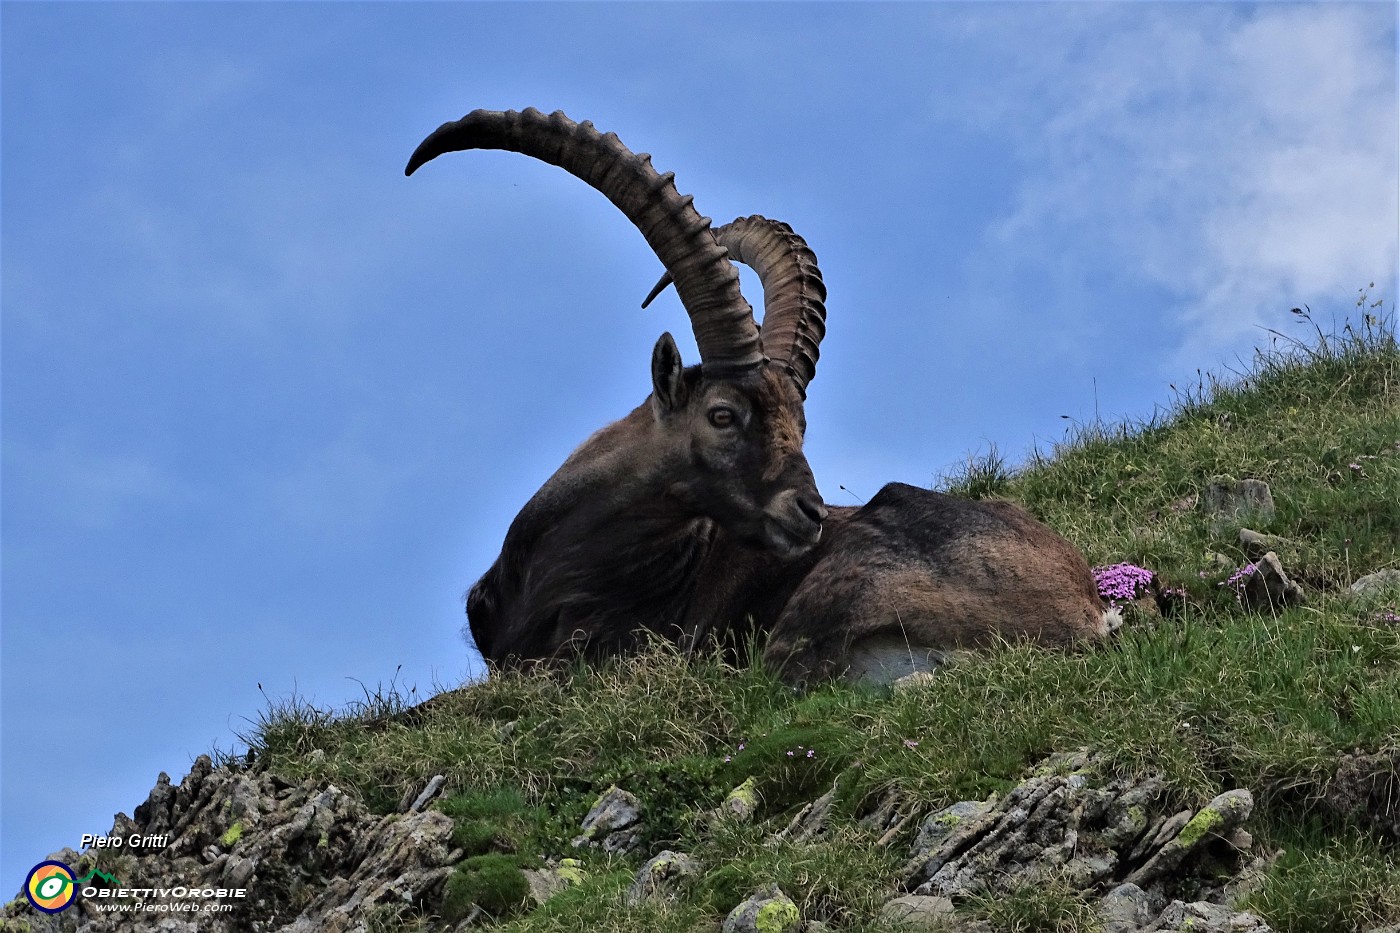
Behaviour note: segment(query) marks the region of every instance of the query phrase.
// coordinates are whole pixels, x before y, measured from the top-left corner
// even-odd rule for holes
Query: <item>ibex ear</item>
[[[683,377],[683,363],[678,349],[672,337],[668,331],[659,338],[654,348],[651,362],[654,395],[660,414],[668,414],[682,408],[687,400]]]

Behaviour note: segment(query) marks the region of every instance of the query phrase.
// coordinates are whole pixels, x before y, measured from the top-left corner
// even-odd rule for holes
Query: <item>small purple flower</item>
[[[918,741],[905,739],[903,742],[904,746],[908,748],[914,748],[918,747],[919,743]]]
[[[794,756],[794,751],[790,750],[786,752],[788,758],[789,756],[790,758]]]
[[[1154,577],[1153,571],[1128,563],[1120,563],[1113,565],[1094,568],[1092,572],[1094,576],[1100,596],[1111,601],[1132,601],[1148,589]]]
[[[730,755],[726,755],[724,758],[724,762],[729,764],[732,760],[732,759]]]
[[[810,759],[815,756],[815,750],[809,749],[806,753],[806,757]]]
[[[1240,600],[1249,578],[1257,571],[1257,564],[1249,563],[1234,571],[1226,580],[1217,585],[1224,587],[1229,587],[1234,591],[1236,599]]]
[[[1236,586],[1242,584],[1246,579],[1257,571],[1257,566],[1253,563],[1249,563],[1236,570],[1222,585]]]

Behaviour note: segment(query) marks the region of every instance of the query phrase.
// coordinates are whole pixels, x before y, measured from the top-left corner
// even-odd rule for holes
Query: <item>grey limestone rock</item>
[[[775,884],[768,886],[734,908],[726,918],[721,927],[722,933],[797,933],[803,923],[795,903]]]
[[[1136,884],[1126,882],[1115,887],[1104,896],[1099,907],[1104,933],[1137,933],[1150,923],[1158,912],[1154,911],[1151,896]]]
[[[1244,823],[1253,811],[1254,802],[1249,790],[1237,789],[1223,793],[1212,800],[1185,824],[1171,839],[1160,846],[1147,862],[1128,877],[1127,881],[1140,885],[1148,883],[1165,873],[1174,870],[1184,860],[1212,839],[1224,838]]]
[[[255,929],[273,933],[304,933],[360,929],[368,917],[384,909],[436,901],[457,853],[450,852],[451,819],[436,810],[379,817],[333,784],[309,780],[296,785],[269,774],[215,766],[202,755],[178,786],[163,774],[133,817],[118,814],[112,834],[152,836],[160,843],[98,853],[64,850],[55,857],[82,874],[99,866],[120,883],[99,885],[113,901],[133,901],[114,894],[123,888],[224,891],[212,899],[231,908],[225,912],[200,915],[194,928],[186,913],[154,914],[145,929],[218,933]],[[107,933],[129,929],[130,915],[99,912],[81,897],[74,908],[52,917],[51,930]],[[21,919],[7,905],[0,920]],[[27,923],[34,915],[26,904],[18,907]]]
[[[1276,513],[1276,507],[1268,484],[1258,479],[1237,480],[1229,476],[1218,476],[1211,480],[1199,498],[1199,508],[1209,517],[1212,533],[1218,536],[1234,525],[1247,521],[1257,521],[1264,523],[1270,522]]]
[[[571,841],[574,847],[599,846],[605,851],[613,853],[626,853],[637,847],[641,842],[643,827],[641,820],[641,803],[633,794],[614,786],[602,794],[587,814],[582,824],[582,834]]]
[[[888,923],[912,930],[937,930],[946,928],[951,922],[954,914],[954,904],[949,898],[940,896],[906,895],[893,899],[882,906],[880,913],[881,919]]]
[[[1238,541],[1241,549],[1250,560],[1257,560],[1270,551],[1278,552],[1296,548],[1294,542],[1280,536],[1260,533],[1247,528],[1241,528],[1238,533]]]
[[[647,862],[639,872],[626,895],[627,903],[633,906],[650,897],[665,897],[674,893],[683,879],[698,876],[703,870],[702,864],[690,855],[669,850],[663,850]]]
[[[557,894],[571,886],[583,882],[585,875],[579,860],[569,858],[565,858],[557,861],[552,861],[539,869],[527,869],[522,872],[529,886],[531,898],[536,905],[541,905]]]
[[[1166,933],[1273,933],[1272,929],[1262,919],[1251,913],[1235,911],[1229,907],[1203,902],[1184,903],[1180,901],[1173,901],[1149,929]]]
[[[727,794],[717,811],[718,817],[733,819],[743,822],[749,822],[758,810],[760,803],[757,787],[757,780],[753,777],[749,777]]]
[[[409,802],[409,798],[405,797],[405,802],[400,806],[400,811],[419,812],[440,794],[446,782],[445,776],[440,774],[433,776],[421,792]]]
[[[1369,606],[1380,606],[1388,603],[1400,608],[1400,569],[1386,568],[1361,577],[1354,581],[1348,589],[1350,597],[1357,602]]]
[[[1100,906],[1107,933],[1132,933],[1146,929],[1172,900],[1228,905],[1227,883],[1238,877],[1254,857],[1252,838],[1241,828],[1252,812],[1254,798],[1243,788],[1223,793],[1195,812],[1167,810],[1165,784],[1158,776],[1112,777],[1094,757],[1083,754],[1053,757],[1003,797],[961,802],[930,815],[920,828],[903,875],[904,889],[914,894],[955,899],[975,893],[1006,892],[1055,880],[1082,891],[1108,891]]]
[[[1287,607],[1301,605],[1306,601],[1302,588],[1288,577],[1275,553],[1271,551],[1250,565],[1253,569],[1244,576],[1240,593],[1241,602],[1247,608],[1257,612],[1279,611]]]
[[[966,835],[969,826],[981,826],[980,821],[993,806],[993,800],[983,801],[962,801],[944,808],[932,814],[924,820],[913,843],[914,860],[926,864],[937,857],[945,847],[943,843],[960,832]]]

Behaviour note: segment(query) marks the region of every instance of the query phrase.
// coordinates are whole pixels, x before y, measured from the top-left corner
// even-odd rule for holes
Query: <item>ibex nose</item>
[[[813,522],[819,525],[823,523],[827,515],[827,510],[821,499],[811,495],[798,495],[797,503],[802,513]]]
[[[772,551],[785,557],[796,557],[808,551],[821,540],[827,510],[815,488],[809,486],[806,490],[790,488],[779,493],[765,511],[762,526],[765,545]]]

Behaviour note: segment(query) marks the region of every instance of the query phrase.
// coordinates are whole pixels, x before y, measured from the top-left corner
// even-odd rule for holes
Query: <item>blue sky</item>
[[[424,695],[482,671],[462,635],[462,593],[489,564],[515,511],[580,441],[647,395],[650,346],[668,328],[695,361],[684,315],[673,296],[637,307],[661,270],[638,233],[600,195],[556,169],[507,153],[453,153],[405,180],[402,164],[427,131],[476,107],[563,109],[647,152],[717,222],[756,212],[789,221],[817,252],[829,289],[829,330],[808,404],[808,455],[827,500],[849,503],[893,479],[924,485],[992,443],[1014,458],[1061,438],[1065,419],[1144,418],[1202,371],[1234,365],[1275,328],[1296,333],[1287,309],[1307,302],[1322,319],[1349,311],[1360,286],[1393,301],[1397,266],[1397,6],[1370,4],[45,4],[4,2],[2,12],[3,426],[0,889],[14,893],[33,863],[139,805],[161,769],[180,779],[198,753],[229,746],[272,696],[337,706],[392,678]]]

